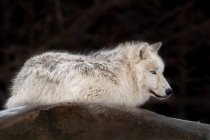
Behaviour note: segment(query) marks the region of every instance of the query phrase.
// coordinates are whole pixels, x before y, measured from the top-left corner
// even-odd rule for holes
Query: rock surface
[[[111,107],[95,104],[73,103],[62,104],[29,108],[24,107],[24,109],[16,114],[4,117],[0,117],[0,140],[9,140],[13,139],[18,140],[30,140],[34,139],[43,140],[71,140],[69,139],[78,140],[135,140],[139,139],[152,140],[206,140],[210,139],[210,125],[194,122],[175,119],[163,116],[143,109],[133,108],[119,108]]]

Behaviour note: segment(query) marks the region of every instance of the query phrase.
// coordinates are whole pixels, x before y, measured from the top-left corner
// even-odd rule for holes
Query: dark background
[[[12,78],[21,67],[26,59],[35,54],[50,50],[67,50],[73,52],[81,52],[86,53],[93,50],[97,50],[123,41],[136,40],[141,40],[153,43],[160,41],[164,42],[160,53],[166,64],[165,75],[171,84],[176,93],[169,99],[162,101],[152,99],[143,107],[168,116],[185,119],[203,122],[210,123],[210,55],[210,19],[209,4],[201,0],[100,0],[50,0],[46,1],[40,0],[14,0],[1,0],[0,3],[0,102],[1,110],[3,104],[8,97],[9,90]]]

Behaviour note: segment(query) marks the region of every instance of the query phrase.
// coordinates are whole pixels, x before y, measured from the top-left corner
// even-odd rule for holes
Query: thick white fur
[[[171,88],[161,73],[163,73],[164,65],[157,53],[159,48],[154,45],[148,45],[148,43],[140,42],[128,42],[123,44],[119,44],[115,49],[109,50],[104,50],[87,55],[76,55],[68,53],[53,52],[49,52],[38,55],[31,58],[25,63],[23,67],[17,75],[13,82],[13,85],[11,91],[11,96],[8,100],[5,106],[7,108],[11,108],[26,105],[37,105],[52,104],[60,102],[86,102],[108,104],[115,105],[138,106],[143,104],[148,100],[150,96],[155,96],[149,91],[151,90],[161,97],[166,97],[165,88]],[[150,73],[152,71],[156,71],[156,75]]]

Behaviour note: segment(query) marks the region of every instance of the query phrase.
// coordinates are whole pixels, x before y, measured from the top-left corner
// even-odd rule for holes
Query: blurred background
[[[104,0],[50,0],[46,1],[40,0],[18,0],[14,1],[10,0],[1,0],[0,3],[0,109],[4,109],[2,105],[9,96],[9,90],[12,79],[27,59],[35,54],[50,50],[64,50],[76,53],[78,52],[87,53],[94,50],[98,50],[107,46],[111,46],[121,42],[132,40],[146,41],[150,43],[154,43],[161,40],[163,44],[160,53],[166,64],[165,75],[175,92],[173,96],[166,100],[161,100],[152,99],[142,107],[167,116],[207,123],[210,123],[210,27],[210,16],[209,5],[207,2],[199,0]]]

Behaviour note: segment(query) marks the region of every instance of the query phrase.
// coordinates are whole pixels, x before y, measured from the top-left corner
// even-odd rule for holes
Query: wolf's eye
[[[150,71],[152,74],[156,75],[156,71]]]

